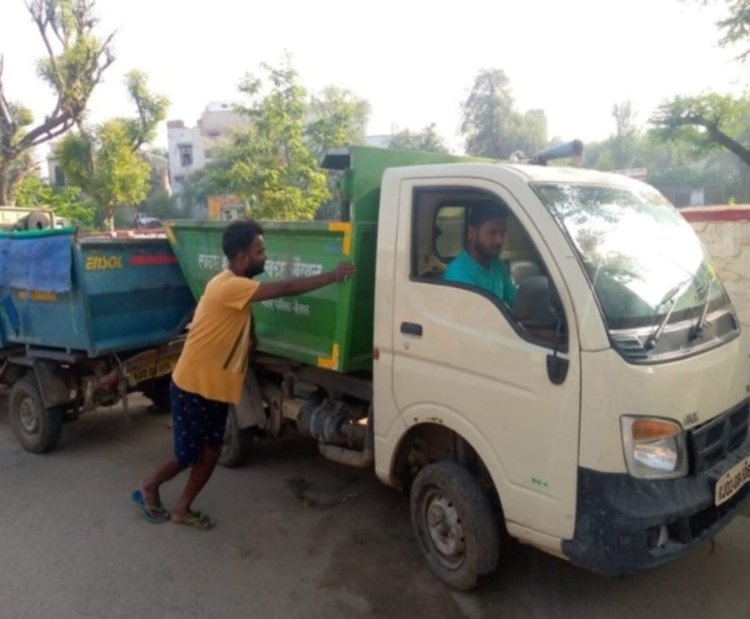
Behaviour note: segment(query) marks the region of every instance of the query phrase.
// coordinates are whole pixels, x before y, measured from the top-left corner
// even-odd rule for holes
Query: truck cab
[[[507,534],[602,574],[620,575],[664,563],[719,529],[749,493],[750,445],[747,438],[749,374],[735,311],[703,248],[688,223],[651,186],[616,175],[551,167],[468,163],[390,169],[384,174],[379,208],[374,342],[378,359],[374,365],[374,438],[376,474],[388,485],[412,484],[413,517],[421,547],[444,580],[462,585],[458,565],[469,560],[469,534],[456,500],[442,470],[420,485],[420,476],[446,459],[469,470],[489,497],[488,509],[502,516]],[[468,214],[473,205],[490,200],[502,205],[510,212],[502,255],[519,288],[512,308],[482,289],[445,281],[444,269],[465,247]]]

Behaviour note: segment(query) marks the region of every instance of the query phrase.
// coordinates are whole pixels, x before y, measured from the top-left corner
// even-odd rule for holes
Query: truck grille
[[[611,333],[612,340],[617,349],[628,361],[647,361],[649,356],[648,352],[644,347],[643,343],[640,338],[635,335],[625,334],[617,334]]]
[[[689,432],[688,437],[691,455],[692,473],[698,474],[712,467],[741,445],[745,441],[748,431],[749,410],[747,401],[739,406],[721,415],[717,418]]]

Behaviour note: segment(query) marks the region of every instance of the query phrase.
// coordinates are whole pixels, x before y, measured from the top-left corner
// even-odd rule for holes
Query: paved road
[[[216,518],[220,526],[206,534],[170,524],[148,525],[129,506],[129,494],[137,482],[170,448],[167,418],[146,413],[143,400],[131,399],[130,411],[98,411],[66,426],[59,450],[46,456],[34,456],[19,449],[8,426],[5,403],[0,400],[0,618],[170,617],[408,617],[578,618],[750,618],[750,517],[740,517],[718,537],[714,546],[705,545],[677,563],[623,580],[604,580],[525,546],[512,548],[497,577],[477,594],[455,594],[436,581],[424,566],[412,538],[406,498],[378,484],[373,475],[341,467],[319,458],[313,445],[297,439],[261,446],[252,463],[240,470],[220,469],[196,505]],[[173,502],[179,486],[174,484],[163,493],[167,503]]]

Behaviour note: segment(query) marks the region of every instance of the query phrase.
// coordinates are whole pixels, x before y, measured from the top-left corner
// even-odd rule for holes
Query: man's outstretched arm
[[[335,269],[329,272],[314,276],[269,282],[262,282],[252,297],[253,302],[263,301],[283,297],[300,295],[317,289],[333,283],[338,283],[353,275],[355,271],[354,265],[349,262],[341,262]]]

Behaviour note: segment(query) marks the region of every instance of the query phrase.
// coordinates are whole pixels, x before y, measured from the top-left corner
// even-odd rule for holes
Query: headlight
[[[644,417],[622,416],[621,424],[624,452],[629,474],[633,477],[641,479],[671,479],[686,476],[688,471],[688,460],[686,448],[685,433],[679,423],[663,419]]]

